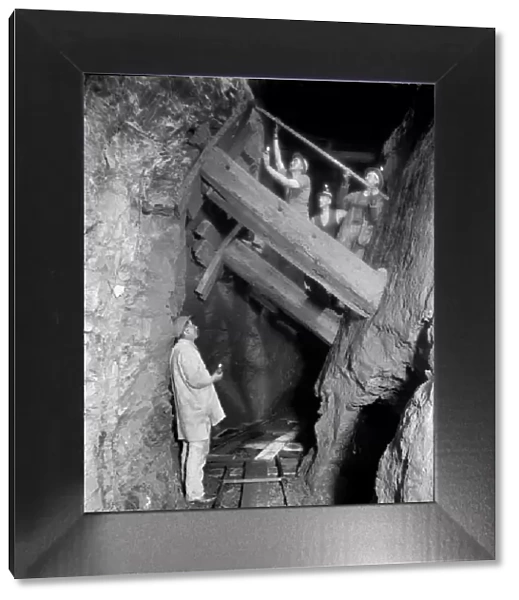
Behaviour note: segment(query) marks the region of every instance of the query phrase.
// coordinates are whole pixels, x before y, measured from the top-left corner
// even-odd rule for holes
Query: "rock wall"
[[[171,316],[178,314],[184,302],[186,262],[184,222],[176,214],[152,215],[143,213],[143,206],[160,204],[172,208],[178,201],[178,191],[184,177],[201,151],[188,140],[203,122],[211,134],[219,128],[239,101],[251,96],[244,80],[155,77],[96,77],[87,78],[85,89],[85,511],[152,510],[176,508],[182,501],[171,451],[171,411],[167,372],[171,338]]]
[[[381,458],[376,480],[376,495],[379,503],[409,502],[429,502],[434,500],[434,446],[433,423],[433,397],[434,387],[432,378],[419,387],[408,404],[398,428],[397,433]]]
[[[352,319],[348,322],[343,321],[339,335],[329,354],[317,385],[321,400],[320,417],[316,425],[317,451],[305,464],[306,478],[312,490],[312,502],[325,504],[361,500],[352,488],[352,466],[357,460],[358,470],[366,469],[356,456],[359,452],[354,443],[357,431],[364,428],[368,420],[372,422],[371,443],[375,448],[381,438],[376,431],[393,422],[396,429],[401,410],[418,385],[425,380],[425,369],[429,367],[430,349],[421,346],[425,331],[432,321],[434,312],[433,294],[434,286],[433,251],[434,142],[432,127],[417,141],[416,116],[412,111],[385,146],[386,162],[384,172],[388,182],[387,191],[390,199],[385,206],[371,246],[364,259],[375,267],[385,267],[388,271],[388,282],[378,310],[370,319]],[[371,472],[362,476],[369,477],[373,493],[377,462],[390,439],[382,439],[382,447],[378,446],[379,455],[369,459]],[[361,498],[367,502],[373,498]]]

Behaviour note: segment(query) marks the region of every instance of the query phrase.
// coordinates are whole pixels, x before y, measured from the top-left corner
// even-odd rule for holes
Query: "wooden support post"
[[[293,208],[262,185],[220,150],[216,148],[208,152],[202,168],[202,177],[220,193],[210,197],[225,211],[269,244],[284,258],[293,264],[358,314],[368,316],[374,313],[378,306],[386,281],[386,274],[377,272],[346,248],[308,220],[298,214]]]
[[[213,247],[218,248],[222,241],[222,236],[210,221],[205,219],[201,221],[193,232],[195,236],[199,238],[203,238],[209,241]]]
[[[223,265],[223,254],[229,243],[232,241],[242,228],[242,225],[238,223],[228,235],[222,243],[204,274],[195,291],[199,298],[205,301],[209,295],[214,285],[220,276]]]
[[[249,105],[243,102],[235,109],[227,121],[223,125],[216,135],[212,137],[183,181],[178,194],[179,200],[177,206],[179,214],[183,215],[188,205],[192,199],[192,195],[197,191],[197,177],[199,176],[201,167],[207,155],[218,143],[224,139],[228,133],[232,133],[233,128],[240,122],[240,117],[243,117],[246,112],[250,111]]]
[[[242,127],[238,134],[236,136],[231,147],[227,153],[231,158],[236,159],[240,155],[244,148],[249,137],[253,132],[252,128],[248,123]]]

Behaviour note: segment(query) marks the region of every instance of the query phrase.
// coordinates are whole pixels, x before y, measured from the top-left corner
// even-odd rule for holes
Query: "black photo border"
[[[396,564],[495,559],[495,29],[488,28],[441,27],[126,14],[17,10],[10,17],[10,568],[16,578],[274,568]],[[435,85],[435,503],[413,504],[108,514],[83,514],[83,80],[88,73],[222,76],[418,83]]]

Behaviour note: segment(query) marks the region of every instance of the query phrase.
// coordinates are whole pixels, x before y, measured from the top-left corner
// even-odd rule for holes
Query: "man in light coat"
[[[170,360],[170,368],[176,415],[178,439],[182,442],[181,461],[181,478],[184,485],[187,502],[210,502],[215,500],[204,495],[203,472],[209,451],[211,427],[216,425],[224,419],[225,415],[213,384],[223,378],[221,366],[212,374],[209,373],[194,342],[198,336],[198,329],[189,316],[178,316],[173,323],[174,335],[177,341],[172,350]]]

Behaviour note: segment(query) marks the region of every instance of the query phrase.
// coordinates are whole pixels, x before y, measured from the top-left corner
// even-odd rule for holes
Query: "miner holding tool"
[[[345,210],[346,214],[337,235],[337,240],[359,257],[363,258],[364,252],[372,237],[374,226],[380,214],[383,203],[383,197],[381,190],[383,183],[382,171],[377,168],[368,168],[365,174],[365,178],[368,185],[366,190],[349,193],[349,174],[344,174],[344,183],[337,203],[339,208]]]
[[[270,150],[268,147],[263,154],[263,158],[266,170],[276,181],[282,185],[285,190],[285,198],[288,204],[294,208],[300,215],[308,219],[308,208],[311,191],[311,181],[307,174],[308,168],[308,161],[298,152],[293,154],[288,170],[286,168],[283,163],[279,146],[278,127],[276,123],[273,139],[274,156],[276,168],[270,167]]]
[[[223,371],[221,365],[210,375],[194,342],[198,337],[198,329],[189,316],[178,316],[173,323],[173,333],[176,340],[170,356],[170,369],[177,424],[177,435],[182,444],[181,457],[181,476],[187,502],[209,503],[215,499],[204,495],[203,470],[209,453],[211,428],[223,420],[225,415],[213,384],[223,379]]]

